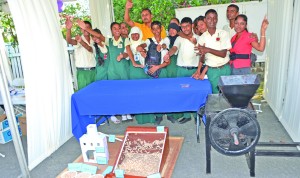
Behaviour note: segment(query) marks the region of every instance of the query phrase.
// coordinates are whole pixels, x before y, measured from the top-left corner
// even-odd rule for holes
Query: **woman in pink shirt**
[[[265,33],[269,23],[266,16],[262,22],[261,29],[260,33],[261,33],[260,39],[259,43],[256,38],[252,38],[250,33],[248,32],[247,27],[247,16],[242,14],[239,14],[235,19],[235,26],[234,26],[236,33],[232,38],[231,40],[232,48],[230,51],[230,62],[232,70],[232,75],[241,75],[250,74],[251,72],[251,61],[250,57],[252,49],[253,48],[254,48],[259,51],[264,51],[266,42],[266,38]]]

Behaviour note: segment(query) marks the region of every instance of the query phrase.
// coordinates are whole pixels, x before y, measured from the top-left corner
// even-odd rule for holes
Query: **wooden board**
[[[162,177],[167,178],[171,178],[175,165],[181,149],[184,138],[182,137],[169,137],[169,151],[166,162],[162,170]],[[97,174],[101,174],[108,166],[114,166],[115,161],[118,155],[119,150],[121,146],[122,142],[118,141],[114,142],[116,143],[108,143],[109,154],[109,160],[108,165],[99,165],[95,163],[84,163],[82,155],[81,155],[73,162],[76,163],[81,163],[97,166],[98,168]],[[67,168],[56,177],[59,178],[65,172],[69,170]],[[122,139],[124,137],[122,136],[117,136],[117,137]]]

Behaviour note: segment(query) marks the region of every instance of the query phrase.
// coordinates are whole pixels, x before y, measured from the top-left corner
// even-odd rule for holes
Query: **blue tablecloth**
[[[72,95],[71,103],[72,115],[72,131],[74,136],[78,139],[86,132],[86,126],[89,124],[94,124],[96,116],[105,115],[132,114],[143,113],[161,113],[172,112],[193,111],[197,111],[201,106],[205,104],[208,94],[211,94],[211,86],[208,80],[196,80],[192,78],[162,78],[160,79],[125,80],[110,80],[98,81],[91,84]]]

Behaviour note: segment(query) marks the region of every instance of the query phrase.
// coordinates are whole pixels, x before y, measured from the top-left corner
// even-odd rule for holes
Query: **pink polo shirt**
[[[253,38],[250,38],[251,33],[250,33],[245,30],[245,31],[242,32],[241,36],[232,47],[230,50],[230,53],[243,54],[249,54],[250,57],[250,55],[252,50],[252,46],[251,43],[257,39]],[[249,56],[249,59],[238,59],[238,58],[232,61],[230,61],[230,64],[233,65],[234,68],[242,68],[251,67],[251,60]],[[236,34],[231,38],[231,42],[232,44],[235,40],[237,36],[237,34]]]

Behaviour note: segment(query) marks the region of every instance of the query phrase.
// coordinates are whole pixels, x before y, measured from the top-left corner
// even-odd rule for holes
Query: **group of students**
[[[78,25],[82,30],[83,36],[78,35],[72,40],[71,35],[72,22],[69,17],[66,20],[67,33],[66,38],[68,43],[74,45],[75,53],[75,63],[77,70],[78,88],[80,89],[97,80],[117,80],[182,77],[192,77],[196,79],[202,80],[207,76],[212,86],[213,93],[219,93],[217,85],[220,76],[227,75],[251,74],[251,60],[250,56],[252,47],[259,51],[263,51],[265,47],[265,34],[269,21],[265,18],[262,23],[260,40],[258,41],[257,35],[248,32],[247,27],[247,18],[244,14],[239,14],[239,8],[234,4],[229,5],[227,9],[227,17],[230,24],[222,29],[217,29],[218,15],[214,9],[209,9],[204,16],[197,17],[193,22],[191,18],[185,17],[180,21],[175,18],[171,19],[168,29],[168,37],[165,29],[159,21],[152,21],[152,12],[148,9],[143,9],[141,15],[143,23],[133,22],[130,17],[130,10],[133,6],[133,2],[127,1],[125,8],[124,23],[113,22],[111,25],[112,38],[107,38],[101,34],[100,29],[92,29],[90,22],[77,20]],[[162,120],[163,114],[136,114],[135,118],[139,124],[152,123],[159,125]],[[191,116],[196,117],[196,112],[186,113],[171,113],[167,114],[167,119],[174,123],[180,118],[179,123],[183,124],[191,120]],[[123,120],[132,120],[131,114],[121,116]],[[110,118],[115,124],[120,122],[114,115]],[[126,23],[131,27],[129,35]]]

